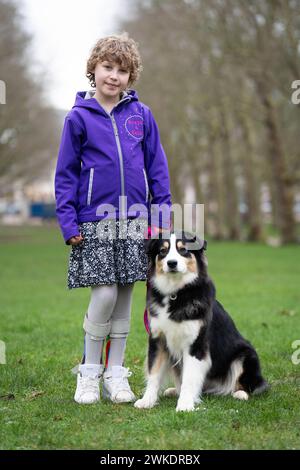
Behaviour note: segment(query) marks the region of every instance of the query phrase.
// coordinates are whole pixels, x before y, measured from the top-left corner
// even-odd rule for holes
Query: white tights
[[[103,324],[109,321],[120,320],[129,320],[131,312],[132,298],[134,283],[124,285],[116,284],[95,286],[91,287],[91,296],[87,314],[89,320],[93,322]],[[105,338],[97,340],[92,339],[90,333],[85,333],[85,342],[84,363],[89,364],[99,364],[102,360],[102,355],[104,340]],[[118,338],[111,338],[111,342],[110,346],[107,369],[115,365],[123,366],[127,336]]]

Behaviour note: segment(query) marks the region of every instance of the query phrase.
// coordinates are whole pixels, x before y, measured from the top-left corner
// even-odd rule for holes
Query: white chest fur
[[[187,320],[180,322],[176,322],[170,319],[169,320],[168,305],[168,299],[166,305],[162,307],[154,303],[152,307],[157,315],[157,317],[151,317],[150,323],[151,333],[154,338],[159,336],[162,334],[165,336],[168,348],[174,358],[180,359],[184,353],[196,339],[198,335],[203,322],[200,320]]]

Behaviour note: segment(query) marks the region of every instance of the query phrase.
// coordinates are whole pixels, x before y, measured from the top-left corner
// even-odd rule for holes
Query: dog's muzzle
[[[177,266],[178,264],[177,260],[168,260],[167,262],[168,268],[168,272],[178,272]]]

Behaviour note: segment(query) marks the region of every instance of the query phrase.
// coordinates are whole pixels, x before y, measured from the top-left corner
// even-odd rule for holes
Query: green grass
[[[0,396],[13,394],[13,399],[0,398],[0,449],[223,449],[286,449],[299,448],[300,432],[300,365],[294,365],[291,360],[293,340],[300,339],[300,282],[299,247],[291,246],[276,248],[261,245],[225,242],[208,244],[209,271],[217,286],[218,298],[231,314],[241,332],[257,349],[261,359],[263,374],[271,384],[271,391],[263,396],[252,398],[247,402],[240,402],[230,397],[206,397],[195,413],[175,413],[176,399],[161,398],[160,405],[151,410],[137,410],[131,404],[115,405],[106,402],[88,406],[79,406],[73,400],[76,377],[69,371],[81,359],[83,334],[82,323],[89,299],[89,289],[67,290],[66,277],[69,247],[65,246],[57,226],[47,227],[0,227],[1,295],[0,339],[6,343],[7,364],[0,365]],[[144,387],[143,366],[147,343],[143,322],[145,282],[135,284],[131,329],[126,354],[126,365],[134,372],[130,382],[137,396],[141,396]]]

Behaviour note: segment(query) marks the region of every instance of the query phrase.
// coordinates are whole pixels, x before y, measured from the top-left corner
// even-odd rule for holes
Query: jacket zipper
[[[121,147],[118,131],[117,125],[113,114],[110,114],[111,121],[113,126],[115,138],[117,146],[120,165],[121,181],[121,196],[122,196],[126,196],[125,195],[124,171],[123,158]],[[121,202],[121,216],[123,215],[125,216],[124,200],[123,197],[122,197]]]
[[[90,205],[91,203],[92,190],[93,182],[94,172],[94,168],[92,168],[90,169],[89,182],[88,190],[87,201],[87,205]]]
[[[144,168],[143,167],[144,181],[145,179],[146,195],[146,202],[148,202],[149,194],[149,188],[147,178],[146,172]]]
[[[117,125],[113,114],[113,110],[120,104],[123,102],[132,100],[131,99],[128,95],[123,98],[123,99],[119,101],[110,113],[107,113],[105,109],[106,114],[110,117],[112,124],[114,132],[115,139],[116,141],[119,159],[120,166],[121,182],[121,197],[122,195],[121,204],[121,216],[124,214],[126,217],[124,205],[125,201],[123,197],[124,196],[125,198],[125,193],[124,172],[123,157],[121,147],[118,131]]]

